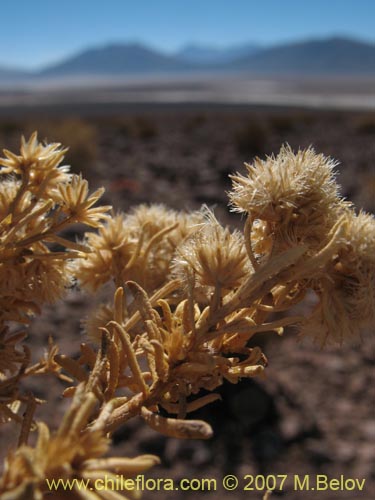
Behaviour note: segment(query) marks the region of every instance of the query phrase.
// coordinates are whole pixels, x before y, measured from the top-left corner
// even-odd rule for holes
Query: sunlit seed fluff
[[[334,341],[341,342],[350,337],[358,336],[363,328],[375,328],[375,221],[374,216],[364,213],[357,215],[353,212],[348,212],[345,222],[345,229],[342,246],[327,272],[315,285],[319,299],[319,303],[306,323],[302,330],[302,334],[306,334],[314,337],[322,344]]]
[[[335,268],[336,274],[335,278],[341,290],[343,302],[354,325],[365,326],[375,326],[375,216],[362,212],[356,216],[353,212],[347,216],[346,232],[345,236],[346,240],[346,244],[339,254],[338,258],[338,262]]]
[[[8,261],[0,264],[0,298],[6,296],[11,296],[19,300],[31,301],[37,304],[52,303],[62,297],[66,289],[71,283],[71,265],[66,259],[50,258],[37,258],[26,260],[17,264]]]
[[[99,227],[98,233],[91,232],[85,234],[85,243],[91,248],[91,252],[77,262],[75,268],[75,274],[81,286],[89,291],[93,292],[114,278],[123,279],[123,275],[129,263],[137,248],[137,240],[133,237],[129,228],[126,222],[126,215],[121,213],[111,217]]]
[[[179,213],[162,205],[141,205],[133,209],[129,215],[120,213],[109,218],[99,229],[98,233],[85,233],[86,241],[92,252],[84,259],[77,263],[77,276],[82,286],[90,290],[94,291],[106,282],[113,279],[119,284],[129,280],[134,280],[144,287],[149,292],[163,285],[170,271],[170,266],[177,245],[193,232],[204,219],[203,215],[199,212],[187,213]]]
[[[166,241],[162,241],[160,245],[166,250],[168,246],[174,251],[177,244],[190,234],[196,230],[198,226],[204,222],[204,216],[201,211],[185,212],[178,212],[161,204],[152,204],[150,205],[142,204],[133,209],[130,214],[126,217],[126,223],[130,230],[135,234],[142,234],[146,242],[148,241],[161,231],[175,225],[176,227],[169,233]]]
[[[126,223],[134,239],[139,245],[139,257],[132,268],[128,278],[137,282],[144,287],[147,291],[151,291],[163,284],[169,272],[169,267],[176,245],[174,239],[179,239],[177,235],[179,223],[178,219],[179,217],[177,212],[160,204],[153,204],[149,205],[143,204],[132,210],[126,219]]]
[[[283,213],[289,209],[303,207],[302,202],[308,203],[311,198],[314,203],[326,205],[336,201],[338,193],[338,187],[335,181],[334,170],[338,163],[320,154],[316,154],[314,149],[300,150],[295,154],[289,146],[283,146],[276,157],[272,156],[264,160],[257,158],[253,165],[246,164],[248,173],[246,177],[239,174],[232,176],[233,182],[233,190],[229,193],[231,202],[235,211],[252,213],[262,219],[276,221],[280,221]]]
[[[137,240],[143,239],[141,257],[147,249],[147,254],[146,259],[139,270],[135,268],[131,278],[140,283],[146,290],[150,291],[162,286],[170,272],[172,262],[177,246],[182,242],[202,224],[204,223],[204,215],[201,211],[197,211],[189,213],[176,211],[159,204],[153,204],[149,205],[141,205],[135,208],[127,218],[127,222]]]
[[[68,287],[72,285],[72,264],[65,259],[60,259],[46,258],[44,259],[34,259],[28,264],[25,270],[25,286],[27,286],[30,296],[30,300],[35,300],[40,303],[53,303],[62,297]]]
[[[100,287],[111,280],[113,276],[113,271],[112,266],[113,262],[112,253],[107,250],[102,250],[93,248],[93,251],[89,253],[83,258],[74,262],[74,275],[80,286],[88,291],[93,292],[97,291]]]
[[[132,234],[131,228],[127,222],[127,216],[123,213],[119,213],[108,218],[99,228],[98,233],[85,233],[89,246],[96,250],[105,250],[107,251],[122,250],[124,254],[129,254],[128,257],[135,248],[136,242]],[[128,248],[128,251],[124,250]]]
[[[198,284],[204,286],[219,286],[229,289],[238,286],[246,274],[250,271],[250,267],[246,252],[242,234],[237,231],[231,233],[229,229],[221,226],[212,215],[209,220],[202,226],[177,249],[174,265],[174,272],[182,277],[186,276],[186,271],[188,267],[193,271]]]
[[[256,159],[253,165],[247,165],[247,177],[240,174],[232,176],[233,188],[229,195],[234,211],[247,213],[254,219],[259,219],[269,224],[269,229],[274,235],[276,247],[283,248],[306,242],[310,248],[318,248],[320,244],[347,206],[339,196],[338,186],[336,182],[334,169],[337,163],[321,154],[316,154],[312,148],[294,153],[289,146],[284,146],[276,157],[272,156],[264,160]]]
[[[174,224],[177,222],[178,214],[175,210],[170,209],[161,204],[152,204],[150,205],[142,204],[132,209],[126,220],[128,227],[135,232],[142,230],[147,240],[150,239],[161,230]]]

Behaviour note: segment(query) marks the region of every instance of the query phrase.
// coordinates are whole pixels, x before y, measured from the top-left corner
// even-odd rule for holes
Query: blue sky
[[[320,37],[343,34],[375,41],[375,0],[369,0],[16,0],[1,0],[0,65],[34,68],[55,61],[87,47],[122,41],[139,41],[170,52],[190,42],[200,42],[206,44],[222,46],[254,41],[267,44],[312,37]]]

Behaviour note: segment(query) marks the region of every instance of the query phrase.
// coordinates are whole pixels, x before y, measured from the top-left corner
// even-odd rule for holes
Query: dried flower
[[[28,171],[33,171],[42,170],[46,173],[56,168],[61,162],[67,150],[67,149],[60,148],[61,144],[55,143],[44,145],[38,142],[37,137],[37,132],[34,132],[27,142],[23,136],[21,139],[20,155],[16,155],[8,150],[4,150],[5,158],[0,158],[0,165],[4,167],[1,171],[2,174],[7,173],[23,174]]]
[[[347,212],[344,225],[345,230],[339,250],[325,269],[325,273],[314,279],[312,285],[319,297],[319,302],[302,330],[302,334],[312,336],[322,344],[331,341],[341,342],[346,338],[357,335],[361,329],[375,327],[375,220],[373,216],[362,212],[358,216],[353,212]]]
[[[112,279],[117,286],[121,286],[128,280],[133,280],[139,283],[148,291],[152,291],[163,285],[168,277],[176,246],[194,230],[203,218],[200,213],[180,214],[161,205],[141,205],[129,215],[121,214],[115,215],[99,228],[98,234],[92,233],[85,233],[86,242],[93,251],[83,260],[77,263],[77,276],[81,285],[90,291],[94,291]]]
[[[312,148],[294,153],[289,146],[284,146],[276,157],[272,156],[264,160],[257,158],[252,165],[246,165],[248,173],[246,177],[239,174],[232,176],[233,184],[233,190],[228,194],[234,211],[247,213],[252,221],[258,219],[263,221],[260,227],[265,235],[272,234],[274,253],[294,245],[305,244],[315,250],[320,248],[328,233],[347,206],[339,196],[338,186],[335,180],[334,169],[337,163],[321,154],[317,155]],[[258,231],[259,243],[255,240],[254,247],[258,244],[259,251],[265,250],[262,243],[262,237]]]
[[[61,203],[62,211],[68,215],[69,219],[73,222],[79,222],[94,227],[99,227],[101,222],[107,219],[106,213],[112,207],[108,206],[102,206],[94,208],[91,208],[100,198],[104,192],[104,188],[97,189],[97,190],[89,196],[88,182],[80,176],[74,175],[69,183],[59,185],[57,189]]]
[[[30,315],[39,311],[39,307],[46,302],[53,302],[62,296],[65,289],[70,285],[72,277],[70,259],[79,256],[79,252],[88,250],[81,245],[61,237],[58,232],[77,222],[85,223],[95,227],[105,218],[109,207],[92,208],[93,204],[99,199],[103,191],[99,190],[89,196],[87,182],[80,177],[68,175],[66,167],[58,167],[66,151],[60,148],[60,144],[43,145],[39,143],[35,132],[27,143],[22,137],[20,156],[5,150],[5,158],[0,161],[5,168],[0,173],[12,173],[20,176],[20,179],[6,177],[2,184],[4,188],[0,195],[0,306],[0,321],[13,320],[25,322]],[[60,251],[51,251],[50,243],[55,243],[74,250],[74,252]]]
[[[33,251],[29,254],[21,259],[8,260],[0,265],[0,299],[7,296],[22,301],[28,301],[37,305],[54,302],[64,294],[66,288],[70,286],[72,278],[70,263],[65,259],[49,254],[45,257],[41,257],[34,256]]]
[[[186,278],[186,270],[189,269],[193,272],[199,286],[209,286],[214,287],[219,286],[225,289],[231,289],[237,287],[246,274],[251,272],[250,264],[248,260],[242,235],[238,231],[230,232],[228,228],[222,227],[212,213],[207,212],[207,219],[204,225],[199,226],[198,230],[183,243],[178,247],[174,265],[174,272],[179,276]]]
[[[118,214],[110,218],[99,228],[98,234],[94,233],[85,233],[86,242],[91,249],[91,252],[86,257],[77,263],[75,272],[81,286],[92,292],[97,290],[101,286],[114,278],[119,285],[122,281],[125,273],[133,256],[137,250],[137,242],[132,236],[126,224],[126,217],[122,214]]]

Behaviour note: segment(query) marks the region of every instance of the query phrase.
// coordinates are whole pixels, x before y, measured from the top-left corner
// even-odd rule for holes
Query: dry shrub
[[[209,439],[213,431],[205,421],[190,419],[188,414],[219,399],[215,390],[225,381],[235,384],[244,378],[261,376],[267,369],[267,358],[260,347],[249,347],[248,342],[261,332],[283,333],[285,326],[297,326],[301,335],[311,336],[322,346],[328,343],[340,343],[375,323],[375,220],[371,214],[356,214],[350,204],[341,198],[335,179],[335,162],[309,149],[295,153],[288,147],[283,147],[278,155],[247,165],[247,173],[232,175],[233,187],[229,195],[233,210],[245,215],[243,233],[223,226],[206,207],[198,212],[178,212],[159,205],[142,205],[127,213],[110,214],[108,206],[94,206],[103,194],[103,188],[90,193],[87,181],[60,166],[66,151],[60,144],[40,144],[35,133],[28,141],[22,140],[19,154],[5,150],[1,164],[0,230],[0,422],[18,433],[18,445],[8,452],[0,485],[2,500],[44,500],[58,498],[120,500],[121,493],[95,488],[96,482],[122,475],[128,479],[158,464],[159,458],[149,454],[131,458],[109,456],[112,433],[137,416],[149,427],[165,435],[185,439]],[[116,290],[110,304],[101,304],[84,324],[88,341],[81,344],[78,359],[60,354],[58,346],[50,342],[43,358],[32,366],[30,352],[23,344],[28,325],[46,302],[56,302],[75,283],[94,295],[111,282]],[[50,430],[47,424],[37,420],[37,405],[44,403],[23,388],[24,379],[52,374],[66,384],[63,395],[72,401],[57,429]],[[92,228],[81,241],[67,241],[60,234],[78,222]],[[304,316],[293,316],[293,306],[303,302],[308,291],[316,295],[315,307]],[[90,480],[91,489],[82,489],[77,482],[66,492],[63,483],[52,492],[45,480]],[[122,494],[138,498],[140,493],[125,489]],[[30,444],[30,434],[36,435],[36,443]]]

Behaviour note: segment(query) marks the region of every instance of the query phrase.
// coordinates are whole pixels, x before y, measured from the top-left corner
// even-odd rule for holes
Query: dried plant
[[[243,234],[222,226],[207,208],[191,213],[179,213],[160,205],[140,206],[128,214],[111,214],[108,206],[92,207],[102,197],[102,189],[90,194],[87,182],[60,165],[66,151],[58,144],[42,145],[34,133],[27,143],[23,138],[19,155],[4,150],[0,206],[0,422],[5,425],[12,421],[19,426],[18,446],[8,453],[0,486],[0,493],[5,500],[64,498],[65,491],[50,492],[46,488],[46,479],[96,479],[123,473],[127,478],[146,470],[158,462],[158,457],[108,458],[111,434],[133,417],[141,417],[148,426],[169,437],[209,439],[213,432],[206,422],[188,419],[189,413],[220,398],[214,391],[226,380],[236,384],[241,378],[261,375],[268,364],[262,349],[248,347],[248,342],[257,332],[274,331],[280,335],[286,326],[297,325],[302,335],[310,335],[323,345],[329,341],[340,342],[359,333],[359,329],[375,326],[375,223],[373,215],[355,213],[351,205],[340,197],[334,174],[335,163],[310,149],[294,154],[289,147],[282,148],[279,155],[247,165],[248,175],[234,174],[230,199],[234,210],[247,214]],[[90,343],[82,344],[79,360],[61,354],[52,340],[44,357],[32,366],[30,352],[22,343],[28,323],[44,304],[62,298],[68,287],[78,286],[93,294],[112,281],[115,290],[112,304],[101,304],[84,323]],[[39,376],[51,372],[67,385],[63,394],[73,399],[58,429],[52,431],[36,418],[38,401],[32,394],[24,392],[22,382],[26,377]],[[68,497],[92,500],[121,498],[113,491],[86,491],[75,488]],[[293,316],[292,307],[303,301],[308,290],[316,294],[317,306],[304,316]],[[83,241],[71,241],[62,234],[76,222],[98,230],[85,233]],[[29,444],[30,434],[38,434],[34,444]],[[175,417],[163,417],[160,408]],[[210,392],[202,397],[202,389]]]

